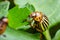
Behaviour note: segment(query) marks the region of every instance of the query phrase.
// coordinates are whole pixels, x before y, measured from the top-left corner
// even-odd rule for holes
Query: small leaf
[[[14,3],[18,5],[18,3],[20,8],[24,7],[27,2],[27,0],[14,0]]]
[[[34,6],[28,3],[26,3],[25,6],[26,7],[32,12],[36,11],[35,10]]]
[[[8,1],[3,1],[5,2],[0,2],[0,18],[4,16],[7,16],[8,13],[9,3]]]
[[[54,36],[53,40],[60,40],[60,31],[59,29],[56,33],[55,38]]]
[[[13,9],[9,10],[8,19],[9,19],[9,25],[10,27],[15,29],[23,28],[24,29],[25,27],[27,28],[30,28],[30,27],[26,27],[25,25],[29,24],[27,22],[23,22],[28,16],[32,12],[27,8],[28,7],[20,8],[18,6],[15,7]],[[24,27],[24,28],[23,27]]]

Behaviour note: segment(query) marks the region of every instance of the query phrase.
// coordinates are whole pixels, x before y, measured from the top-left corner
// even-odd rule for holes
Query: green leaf
[[[60,0],[25,0],[25,2],[22,0],[14,0],[15,4],[21,6],[27,4],[25,3],[30,3],[31,4],[35,7],[36,11],[43,12],[43,14],[47,15],[47,16],[49,20],[49,25],[50,23],[49,28],[51,28],[52,27],[59,22],[60,22],[60,18],[59,20],[60,16]]]
[[[7,28],[4,34],[6,35],[6,37],[2,37],[4,36],[0,37],[0,40],[39,40],[39,36],[41,35],[37,34],[31,34],[21,30],[20,31],[14,30],[10,28]]]
[[[56,33],[55,38],[54,36],[53,40],[60,40],[60,31],[59,29]]]
[[[36,11],[35,10],[34,6],[28,3],[26,3],[25,6],[26,7],[32,12]]]
[[[12,28],[17,29],[23,28],[24,29],[28,28],[26,29],[31,28],[29,27],[31,26],[27,27],[28,25],[26,24],[29,24],[27,22],[23,22],[28,16],[31,12],[27,7],[21,8],[20,8],[17,6],[13,8],[14,9],[9,10],[8,18],[9,22],[9,26]],[[27,25],[27,26],[26,26],[26,25]]]
[[[20,8],[24,7],[24,6],[27,2],[27,0],[14,0],[15,2],[14,3],[18,5],[19,3],[20,6],[18,7],[22,7]]]
[[[8,1],[3,1],[5,2],[0,2],[0,18],[4,16],[7,16],[8,13],[9,3]]]

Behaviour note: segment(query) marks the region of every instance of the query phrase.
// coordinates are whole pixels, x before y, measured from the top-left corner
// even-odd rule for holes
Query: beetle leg
[[[43,40],[42,36],[43,37],[42,33],[41,32],[40,35],[40,40]]]
[[[33,20],[31,24],[30,23],[31,27],[35,28],[34,23],[36,21]]]

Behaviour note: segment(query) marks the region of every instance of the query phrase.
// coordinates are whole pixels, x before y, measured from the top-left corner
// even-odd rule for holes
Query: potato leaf
[[[4,35],[6,35],[6,37],[2,37],[4,36],[0,37],[0,40],[39,40],[39,34],[34,34],[34,35],[21,30],[20,31],[14,30],[10,28],[7,27],[6,31],[5,31]]]
[[[7,16],[9,7],[9,2],[7,1],[3,1],[5,2],[0,2],[0,18],[4,17],[2,16]]]
[[[60,31],[59,29],[56,33],[55,38],[54,36],[53,40],[60,40]]]

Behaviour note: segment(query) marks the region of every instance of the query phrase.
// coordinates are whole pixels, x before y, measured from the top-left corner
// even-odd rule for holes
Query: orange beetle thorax
[[[42,19],[42,13],[40,12],[35,12],[31,14],[30,17],[31,17],[36,21],[40,22]]]

